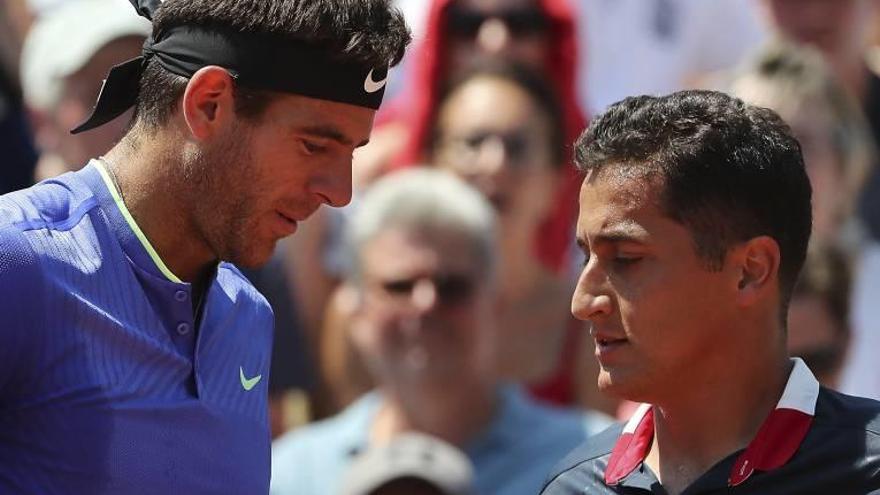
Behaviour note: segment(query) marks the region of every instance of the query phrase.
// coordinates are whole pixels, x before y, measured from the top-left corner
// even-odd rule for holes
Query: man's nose
[[[480,145],[477,161],[477,173],[484,175],[494,175],[501,171],[506,165],[508,158],[508,151],[501,137],[495,136],[490,136]]]
[[[415,284],[411,297],[414,308],[421,313],[426,313],[432,310],[438,304],[438,298],[437,289],[434,281],[429,278],[421,278]]]
[[[507,50],[512,40],[512,34],[507,26],[502,20],[495,18],[489,18],[481,26],[477,34],[476,41],[477,46],[482,52],[492,55],[497,55],[502,53]]]
[[[315,178],[312,182],[311,188],[312,192],[320,197],[322,202],[334,207],[341,207],[349,204],[352,198],[352,169],[351,160],[332,168],[330,172]]]
[[[613,303],[607,287],[607,276],[595,266],[595,262],[590,260],[585,267],[579,279],[572,297],[571,310],[573,316],[580,320],[591,321],[610,315],[613,309]]]

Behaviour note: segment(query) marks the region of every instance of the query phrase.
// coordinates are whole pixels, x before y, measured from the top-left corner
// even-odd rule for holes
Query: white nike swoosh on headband
[[[386,84],[387,80],[387,76],[383,79],[379,81],[375,81],[373,78],[373,69],[368,74],[364,82],[364,90],[368,93],[372,94],[382,89]]]

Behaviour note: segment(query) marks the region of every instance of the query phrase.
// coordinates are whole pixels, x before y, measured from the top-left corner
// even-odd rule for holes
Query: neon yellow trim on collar
[[[155,264],[165,277],[171,281],[177,283],[183,283],[164,263],[134,219],[124,203],[119,192],[104,165],[98,160],[93,160],[92,162],[98,170],[117,206],[120,212]]]

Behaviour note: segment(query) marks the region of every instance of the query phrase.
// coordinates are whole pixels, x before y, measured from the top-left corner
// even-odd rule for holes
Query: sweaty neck
[[[190,197],[182,177],[182,167],[166,145],[158,144],[166,141],[161,136],[149,139],[139,139],[136,145],[132,136],[127,136],[103,157],[104,164],[114,180],[127,209],[167,267],[180,279],[190,283],[203,281],[216,263],[216,258],[205,241],[199,234],[187,212],[193,210],[188,202]]]
[[[758,359],[747,359],[745,365],[737,366],[732,363],[727,369],[697,384],[688,383],[679,394],[654,405],[655,433],[652,446],[645,462],[659,476],[661,483],[671,495],[680,493],[715,464],[736,451],[745,448],[756,435],[761,425],[780,399],[791,370],[791,364],[784,349],[773,344],[762,350],[755,350],[755,354],[764,354]]]

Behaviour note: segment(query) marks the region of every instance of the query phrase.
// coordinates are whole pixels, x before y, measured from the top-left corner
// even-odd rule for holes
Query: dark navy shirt
[[[191,287],[169,271],[135,223],[99,162],[93,161],[82,170],[0,197],[0,493],[31,494],[267,494],[270,472],[270,440],[266,403],[273,322],[271,310],[265,300],[231,264],[220,263],[207,290],[198,327],[194,316]]]
[[[839,495],[880,494],[880,402],[845,395],[814,385],[812,394],[806,387],[796,391],[791,378],[783,398],[764,424],[756,437],[746,449],[732,454],[712,467],[685,490],[683,494]],[[626,425],[617,425],[588,440],[586,444],[573,452],[551,473],[541,495],[666,494],[657,477],[643,461],[653,437],[653,422],[647,409],[641,408]],[[794,398],[787,408],[783,403],[787,395]],[[755,461],[753,472],[745,460]],[[791,406],[792,402],[800,402],[801,406]]]

